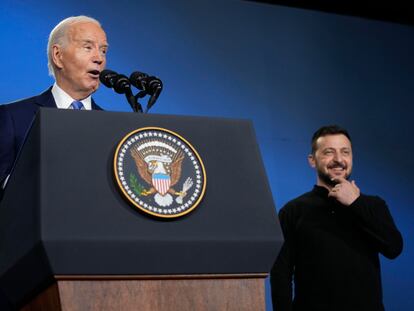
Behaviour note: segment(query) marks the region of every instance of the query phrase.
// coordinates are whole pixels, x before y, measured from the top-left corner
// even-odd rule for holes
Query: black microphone
[[[126,93],[131,92],[131,84],[127,77],[124,75],[120,74],[115,78],[114,79],[114,83],[113,87],[116,93],[117,92],[118,94],[122,94]]]
[[[113,88],[115,82],[115,78],[119,75],[116,72],[108,69],[105,69],[100,73],[99,78],[102,84],[103,83],[106,87],[110,88]]]
[[[146,114],[153,105],[154,105],[160,94],[163,86],[161,80],[157,79],[159,78],[155,78],[150,81],[149,86],[151,96],[148,102],[145,113],[146,111]]]
[[[108,70],[103,70],[100,74],[99,78],[102,83],[109,88],[113,88],[118,94],[122,94],[127,93],[129,89],[130,91],[131,85],[131,84],[127,77],[125,75],[119,74],[117,72],[107,69]]]
[[[132,85],[134,86],[138,89],[143,91],[147,94],[152,96],[158,93],[157,98],[163,87],[162,81],[157,77],[153,76],[149,76],[148,74],[137,71],[136,71],[131,74],[129,79]]]
[[[163,84],[161,80],[157,77],[153,76],[151,76],[147,78],[147,90],[148,94],[152,96],[155,95],[158,97],[158,96],[162,90],[163,86]]]
[[[100,72],[99,78],[102,83],[109,88],[113,88],[117,94],[125,94],[127,100],[135,112],[142,112],[142,108],[137,99],[132,93],[131,87],[131,83],[127,77],[112,70],[107,69]]]
[[[136,71],[131,74],[129,79],[131,82],[133,86],[140,90],[146,91],[147,82],[148,74],[137,71]]]

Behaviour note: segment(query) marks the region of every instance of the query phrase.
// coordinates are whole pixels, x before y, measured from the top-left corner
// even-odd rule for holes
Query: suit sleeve
[[[294,226],[293,215],[290,215],[286,205],[279,213],[279,218],[285,240],[280,252],[272,268],[270,275],[271,292],[273,307],[274,311],[292,311],[292,285],[294,266]]]
[[[403,240],[401,234],[397,228],[389,211],[385,201],[378,197],[374,197],[361,195],[358,199],[353,202],[349,207],[354,214],[358,217],[361,222],[363,230],[367,233],[372,240],[373,244],[381,254],[390,259],[394,259],[402,252],[403,244]]]
[[[10,172],[15,158],[15,156],[14,127],[13,121],[8,111],[7,106],[0,105],[0,185],[2,183]]]

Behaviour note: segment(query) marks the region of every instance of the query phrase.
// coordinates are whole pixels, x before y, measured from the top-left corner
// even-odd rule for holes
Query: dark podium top
[[[216,118],[152,115],[98,111],[76,111],[42,108],[37,115],[7,186],[0,207],[0,290],[12,301],[18,301],[56,275],[136,275],[269,273],[283,240],[269,187],[251,121]],[[162,127],[178,133],[192,144],[203,159],[207,175],[207,186],[204,198],[194,211],[178,219],[166,220],[150,217],[132,207],[121,194],[114,180],[112,166],[115,149],[122,138],[132,130],[150,126]]]

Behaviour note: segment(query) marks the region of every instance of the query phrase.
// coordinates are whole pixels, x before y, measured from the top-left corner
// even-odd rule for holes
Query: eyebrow
[[[82,40],[78,40],[81,41],[82,43],[86,43],[93,44],[95,43],[95,41],[88,39],[80,39]],[[105,43],[107,44],[103,44],[99,46],[102,47],[108,48],[109,46],[109,44]]]

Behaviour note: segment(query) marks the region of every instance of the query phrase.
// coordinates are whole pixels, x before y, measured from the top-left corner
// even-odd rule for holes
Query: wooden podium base
[[[57,276],[55,283],[41,293],[20,310],[23,311],[112,311],[191,311],[265,311],[265,301],[264,278],[268,275],[264,274],[250,275],[210,275],[168,276],[131,276],[126,278],[125,276],[115,277]]]

